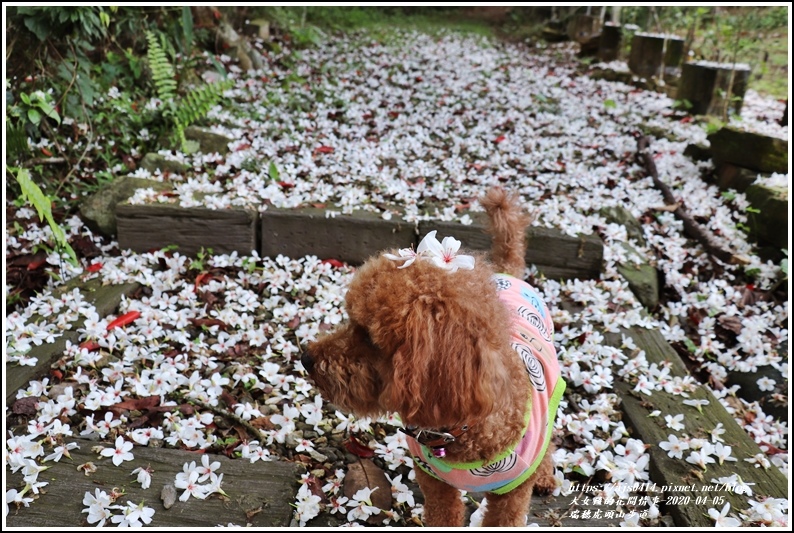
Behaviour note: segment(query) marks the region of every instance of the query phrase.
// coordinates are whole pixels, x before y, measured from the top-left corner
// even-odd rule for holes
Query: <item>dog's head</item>
[[[372,258],[359,269],[351,283],[346,297],[347,323],[308,346],[302,362],[327,400],[360,416],[372,416],[388,412],[398,412],[404,424],[435,428],[469,422],[485,416],[492,410],[497,396],[510,379],[499,355],[509,348],[508,333],[510,318],[505,309],[498,301],[490,267],[483,257],[477,257],[473,269],[449,272],[424,259],[417,261],[406,268],[398,268],[400,264],[383,256]]]

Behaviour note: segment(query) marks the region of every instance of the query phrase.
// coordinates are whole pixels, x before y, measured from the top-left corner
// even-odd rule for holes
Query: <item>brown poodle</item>
[[[424,522],[431,526],[462,526],[465,509],[458,489],[487,493],[487,508],[482,526],[524,526],[534,486],[547,491],[554,487],[550,440],[554,418],[564,388],[551,339],[553,329],[550,314],[535,292],[523,280],[525,243],[524,232],[529,221],[514,199],[501,188],[493,188],[480,200],[489,215],[489,231],[493,237],[492,264],[482,255],[456,255],[458,243],[448,238],[439,244],[433,231],[417,248],[370,258],[355,274],[345,300],[350,322],[309,345],[301,361],[326,399],[360,416],[377,416],[389,411],[400,414],[416,467],[416,477],[424,495]]]

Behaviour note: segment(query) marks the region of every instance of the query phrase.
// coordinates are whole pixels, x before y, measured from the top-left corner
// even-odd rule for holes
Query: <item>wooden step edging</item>
[[[76,344],[80,335],[76,330],[84,324],[85,319],[81,318],[52,343],[35,346],[28,352],[28,356],[38,358],[35,366],[6,365],[5,383],[6,387],[6,405],[10,406],[13,402],[19,389],[27,386],[30,381],[46,374],[53,363],[63,354],[67,341]],[[77,278],[70,283],[56,290],[56,294],[62,294],[69,291],[78,286],[86,302],[95,306],[98,316],[104,317],[117,309],[122,297],[130,295],[140,286],[136,283],[131,283],[116,285],[102,285],[101,279],[96,278],[79,285],[81,279]]]
[[[116,500],[115,505],[125,505],[128,501],[137,505],[142,503],[155,510],[150,527],[195,527],[202,528],[232,524],[265,528],[289,526],[293,513],[291,503],[295,501],[299,485],[299,478],[304,469],[301,465],[284,461],[260,461],[255,463],[214,454],[209,457],[212,462],[221,462],[215,474],[223,474],[222,487],[228,498],[216,493],[203,500],[190,496],[185,502],[178,500],[184,489],[176,489],[177,499],[171,508],[165,509],[160,493],[166,484],[173,484],[177,473],[183,472],[183,464],[193,461],[200,465],[202,454],[185,451],[136,445],[133,449],[134,459],[115,467],[110,459],[91,450],[100,443],[86,439],[68,439],[67,442],[78,442],[80,447],[70,451],[71,458],[64,457],[58,462],[45,463],[49,467],[39,478],[48,482],[35,502],[28,507],[17,508],[12,505],[5,524],[11,527],[72,527],[89,526],[82,501],[85,493],[95,494],[96,488],[110,495],[112,490],[124,493]],[[151,486],[144,490],[131,472],[138,467],[151,470]],[[22,473],[8,475],[13,486],[22,486]],[[96,469],[93,473],[86,473],[77,466],[92,462]],[[113,447],[111,443],[102,443],[101,448]],[[108,520],[105,527],[115,526]]]
[[[635,436],[650,446],[650,478],[663,492],[661,502],[679,527],[710,527],[715,524],[708,514],[709,507],[721,511],[725,502],[730,502],[732,515],[750,507],[748,499],[757,500],[766,496],[788,499],[788,479],[774,466],[763,470],[744,460],[764,452],[706,387],[700,387],[687,398],[655,390],[650,396],[633,391],[633,386],[621,380],[616,380],[615,388],[621,398],[625,424],[636,432]],[[709,434],[720,422],[725,430],[722,438],[732,449],[732,455],[737,461],[709,464],[705,473],[696,465],[687,463],[685,459],[689,452],[685,451],[682,459],[670,458],[665,450],[659,447],[660,442],[667,441],[670,434],[683,438],[684,434],[694,437],[711,439]],[[638,348],[644,350],[648,364],[669,364],[671,377],[688,375],[687,370],[677,353],[666,341],[659,331],[634,327],[619,333],[604,333],[605,343],[620,348],[623,335],[631,337]],[[730,476],[736,473],[744,482],[753,483],[753,496],[740,495],[711,483],[712,479]],[[667,414],[684,414],[685,429],[680,432],[667,428],[663,417]],[[681,402],[686,399],[708,400],[708,404],[701,406],[701,410]],[[651,411],[662,411],[659,417],[650,417]]]
[[[388,220],[374,213],[363,211],[329,217],[325,209],[309,208],[282,209],[270,208],[260,213],[243,209],[216,210],[204,208],[183,208],[170,204],[131,205],[121,202],[116,208],[119,246],[141,253],[175,244],[180,254],[194,254],[203,248],[217,254],[236,252],[249,255],[255,249],[261,256],[272,257],[279,255],[294,257],[314,255],[322,259],[336,259],[355,265],[361,264],[370,257],[387,249],[417,247],[420,238],[433,229],[439,230],[439,237],[450,235],[462,241],[464,249],[490,250],[490,238],[485,232],[484,213],[471,213],[474,223],[467,226],[457,222],[428,221],[413,225],[396,216]],[[526,231],[529,242],[526,257],[528,264],[535,265],[540,273],[550,279],[590,279],[598,277],[603,267],[603,243],[597,235],[570,236],[557,229],[531,227]]]
[[[123,202],[116,205],[117,233],[120,248],[142,253],[172,245],[177,245],[179,253],[186,255],[194,255],[202,249],[211,249],[216,254],[227,254],[233,252],[248,254],[258,249],[257,223],[258,217],[256,211],[241,209],[184,208],[173,204],[159,204],[133,205]]]

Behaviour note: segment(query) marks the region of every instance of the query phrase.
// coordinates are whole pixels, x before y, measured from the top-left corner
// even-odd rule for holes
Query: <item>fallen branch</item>
[[[254,425],[238,416],[234,413],[222,408],[211,405],[197,399],[186,399],[187,402],[195,405],[201,408],[209,410],[218,415],[231,420],[236,423],[242,426],[258,439],[260,443],[266,442],[266,437]]]
[[[63,157],[36,157],[22,162],[20,166],[27,168],[34,166],[40,165],[59,164],[68,163],[67,159]]]
[[[720,247],[700,224],[694,220],[676,200],[670,188],[659,179],[658,172],[652,156],[649,150],[649,138],[641,135],[638,140],[638,156],[643,163],[648,173],[652,177],[655,187],[662,192],[665,203],[670,206],[678,206],[672,213],[683,222],[685,232],[689,237],[698,241],[706,250],[710,254],[725,263],[737,265],[749,264],[749,260],[745,257],[737,255]]]

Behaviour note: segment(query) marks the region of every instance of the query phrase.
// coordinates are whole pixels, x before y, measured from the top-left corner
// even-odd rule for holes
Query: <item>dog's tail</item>
[[[492,259],[498,271],[520,278],[524,277],[526,244],[525,239],[525,230],[530,222],[530,218],[519,205],[517,197],[508,193],[501,187],[493,187],[480,199],[480,203],[485,209],[489,218],[488,231],[493,238],[492,249]]]

